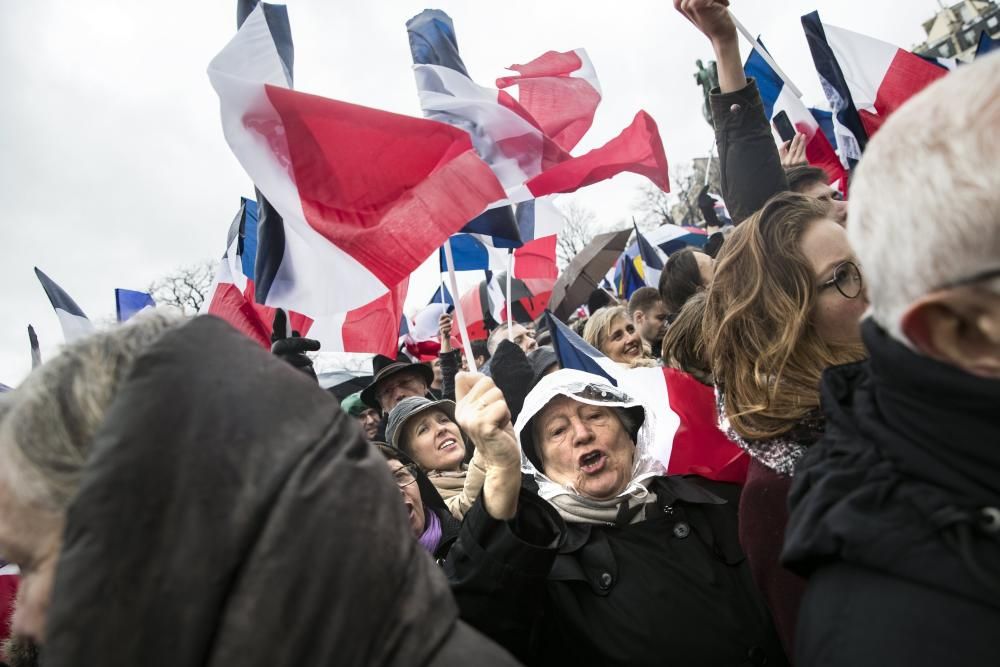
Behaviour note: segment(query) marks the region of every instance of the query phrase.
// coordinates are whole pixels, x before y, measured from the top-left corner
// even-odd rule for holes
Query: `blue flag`
[[[65,341],[70,343],[91,333],[94,329],[93,325],[73,299],[57,284],[35,266],[35,272],[53,307],[62,327]]]
[[[455,305],[454,300],[447,287],[442,284],[435,292],[429,301],[428,305],[436,303],[443,303],[454,306]]]
[[[154,307],[157,305],[151,295],[145,292],[116,288],[115,293],[117,322],[122,322],[126,321],[142,310],[147,307]]]
[[[602,376],[608,379],[614,386],[618,386],[618,381],[605,371],[597,360],[606,358],[603,354],[584,340],[565,324],[546,310],[544,313],[552,344],[561,368],[578,370]]]
[[[974,58],[977,59],[995,50],[1000,49],[1000,40],[994,40],[984,29],[980,34],[980,36]]]

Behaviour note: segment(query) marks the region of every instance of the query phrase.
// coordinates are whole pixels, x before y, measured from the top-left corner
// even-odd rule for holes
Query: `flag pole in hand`
[[[730,9],[730,15],[737,29],[752,46],[761,56],[765,61],[778,75],[783,81],[798,98],[803,97],[801,92],[777,64],[771,56],[760,44],[756,38],[739,20]]]

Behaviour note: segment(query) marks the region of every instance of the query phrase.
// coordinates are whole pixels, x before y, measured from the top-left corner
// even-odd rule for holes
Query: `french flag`
[[[565,217],[555,205],[555,196],[550,196],[519,202],[515,208],[516,221],[521,240],[525,242],[544,237],[555,235],[561,232],[565,224]]]
[[[126,321],[146,308],[156,308],[156,302],[149,293],[119,288],[115,288],[116,313],[117,321],[122,322]]]
[[[406,22],[421,106],[426,116],[467,130],[480,156],[489,164],[506,190],[506,199],[494,203],[504,205],[561,192],[570,192],[627,171],[645,176],[666,192],[669,188],[666,158],[655,121],[641,110],[628,128],[605,145],[576,158],[569,153],[590,126],[601,92],[592,66],[583,49],[563,53],[549,52],[526,64],[511,66],[516,75],[497,79],[498,89],[480,86],[472,80],[460,58],[453,24],[449,16],[440,10],[427,10]],[[516,99],[505,89],[517,85],[520,97]]]
[[[57,284],[39,269],[35,266],[34,271],[53,307],[64,333],[64,338],[67,343],[71,343],[88,335],[94,331],[95,327],[74,300]]]
[[[867,141],[890,115],[912,96],[948,72],[897,46],[852,31],[822,23],[816,11],[801,18],[814,60],[838,124],[838,145],[851,147],[847,154],[852,157],[855,147],[859,158]]]
[[[830,183],[835,189],[846,190],[847,174],[834,146],[830,142],[814,115],[802,101],[767,62],[758,50],[765,48],[758,39],[743,68],[747,76],[755,78],[760,92],[766,117],[770,121],[783,110],[797,131],[806,137],[806,158],[809,164],[823,169],[827,174]],[[779,143],[781,138],[776,135],[776,139]]]
[[[437,302],[431,302],[414,315],[412,323],[408,323],[408,330],[403,340],[407,352],[418,361],[427,361],[435,359],[440,351],[439,330],[439,322],[441,315],[451,311],[453,307],[449,304]],[[457,349],[461,346],[457,339],[453,337],[453,348]]]
[[[658,287],[660,276],[664,267],[664,263],[657,248],[650,243],[641,233],[635,223],[633,222],[636,235],[636,241],[643,266],[643,277],[644,281],[647,286]]]
[[[286,71],[261,6],[253,9],[231,42],[210,63],[208,75],[219,97],[224,134],[236,157],[282,221],[283,239],[264,244],[256,263],[270,272],[256,275],[258,302],[301,312],[316,320],[345,315],[386,296],[383,306],[390,305],[409,275],[453,233],[506,194],[491,170],[476,154],[467,133],[445,124],[390,113],[289,90]],[[398,317],[394,317],[389,328],[395,336]]]
[[[662,367],[628,369],[611,361],[548,312],[546,317],[560,366],[604,376],[617,386],[634,395],[653,411],[656,438],[653,453],[666,467],[668,474],[694,474],[717,481],[739,483],[745,482],[749,459],[745,452],[725,437],[717,426],[714,390],[681,371]]]

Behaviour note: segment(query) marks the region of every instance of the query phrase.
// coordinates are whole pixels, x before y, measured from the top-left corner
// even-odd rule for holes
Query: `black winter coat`
[[[80,487],[68,513],[48,620],[44,659],[45,665],[269,667],[276,665],[516,665],[508,654],[460,621],[444,575],[414,539],[384,458],[363,438],[356,420],[346,415],[316,383],[215,317],[200,317],[165,334],[142,355],[121,384],[96,435]]]
[[[890,337],[869,320],[861,328],[871,360],[829,370],[823,378],[822,395],[827,421],[825,435],[799,462],[790,495],[791,512],[783,555],[785,565],[809,578],[800,608],[795,663],[812,667],[1000,665],[1000,417],[1000,381],[971,376],[953,367],[922,357]]]
[[[636,524],[606,527],[589,524],[566,524],[549,503],[522,489],[517,517],[511,522],[496,521],[487,514],[480,500],[469,512],[445,566],[463,618],[531,665],[665,665],[704,666],[786,664],[767,610],[751,578],[737,540],[735,507],[684,477],[656,478],[649,488],[658,495],[652,517]],[[730,485],[710,483],[705,484],[733,496]]]
[[[755,80],[749,78],[747,86],[738,91],[722,94],[716,88],[710,96],[720,165],[722,196],[732,219],[736,225],[761,208],[766,201],[774,195],[788,190],[788,184],[763,106],[762,100]]]

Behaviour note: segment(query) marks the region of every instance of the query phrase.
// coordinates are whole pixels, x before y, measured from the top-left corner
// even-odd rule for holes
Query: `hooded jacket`
[[[570,395],[585,402],[642,413],[644,407],[602,377],[564,369],[544,378],[526,398],[515,427],[522,447],[522,472],[537,492],[522,488],[514,520],[503,522],[489,517],[480,498],[466,516],[445,566],[464,619],[493,638],[530,665],[782,665],[786,663],[763,600],[755,588],[737,539],[735,507],[717,494],[730,493],[733,485],[662,475],[662,468],[649,453],[654,419],[640,420],[633,436],[637,446],[631,484],[612,502],[589,501],[543,475],[526,453],[531,418],[556,394]],[[555,505],[568,495],[576,501]],[[609,522],[596,519],[611,512]]]
[[[870,360],[828,370],[821,386],[828,427],[822,440],[808,451],[798,467],[790,495],[791,512],[783,554],[784,563],[810,579],[801,606],[796,653],[798,664],[820,666],[863,665],[985,665],[998,663],[997,635],[1000,630],[1000,479],[1000,381],[979,378],[915,353],[867,320],[861,329]]]
[[[44,658],[46,665],[156,666],[389,665],[514,664],[509,656],[457,620],[457,610],[440,571],[413,538],[383,457],[365,441],[355,421],[343,413],[332,398],[312,381],[214,317],[200,317],[165,334],[140,357],[122,383],[96,435],[78,493],[69,508],[49,613]]]

